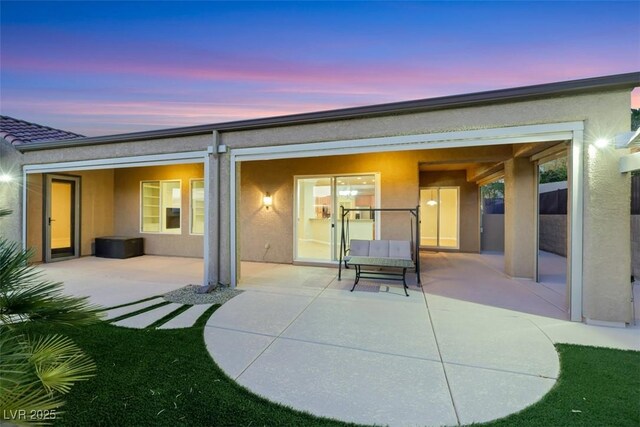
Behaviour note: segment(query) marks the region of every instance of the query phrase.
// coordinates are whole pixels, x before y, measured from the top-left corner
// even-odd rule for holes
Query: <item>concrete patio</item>
[[[555,383],[560,367],[553,343],[563,342],[640,350],[640,327],[620,329],[591,326],[567,321],[562,288],[551,280],[545,284],[511,279],[500,271],[500,255],[424,253],[423,288],[415,287],[415,275],[407,298],[399,285],[365,280],[351,293],[352,269],[338,282],[335,268],[307,267],[277,264],[242,263],[242,289],[246,291],[225,304],[209,319],[204,335],[206,346],[217,364],[237,382],[267,399],[318,415],[367,424],[412,425],[454,425],[491,420],[513,413],[539,400]],[[66,293],[89,296],[91,301],[106,307],[134,301],[201,281],[203,261],[196,259],[146,256],[124,260],[84,258],[41,266],[50,279],[64,281]]]

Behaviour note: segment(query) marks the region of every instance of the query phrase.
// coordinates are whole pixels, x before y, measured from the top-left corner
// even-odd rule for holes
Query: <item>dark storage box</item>
[[[95,238],[95,257],[116,258],[123,259],[143,255],[143,239],[141,238],[114,236]]]

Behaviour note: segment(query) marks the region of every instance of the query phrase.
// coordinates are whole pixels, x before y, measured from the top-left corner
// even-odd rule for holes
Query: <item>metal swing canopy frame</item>
[[[411,216],[411,234],[413,254],[418,286],[421,286],[420,269],[419,243],[420,207],[419,205],[414,208],[345,208],[341,205],[341,235],[339,257],[339,277],[341,277],[342,266],[347,250],[347,242],[349,230],[349,220],[348,215],[352,212],[367,212],[371,213],[375,221],[377,212],[408,212]],[[346,228],[345,225],[345,217],[346,219]]]

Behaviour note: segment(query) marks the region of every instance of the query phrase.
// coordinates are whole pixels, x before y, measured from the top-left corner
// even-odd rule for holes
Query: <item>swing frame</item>
[[[420,207],[419,205],[414,208],[346,208],[340,205],[341,229],[341,235],[339,257],[339,270],[338,279],[341,280],[341,273],[343,262],[348,250],[347,245],[347,240],[349,240],[349,224],[350,220],[347,215],[352,212],[369,212],[375,223],[377,212],[407,212],[411,214],[410,222],[411,232],[411,246],[413,250],[413,261],[415,265],[415,270],[417,277],[418,286],[421,287],[420,266],[420,256],[419,252],[420,248],[419,236],[420,230]],[[346,227],[345,224],[345,217],[346,219]],[[414,228],[414,221],[415,223],[415,231]]]

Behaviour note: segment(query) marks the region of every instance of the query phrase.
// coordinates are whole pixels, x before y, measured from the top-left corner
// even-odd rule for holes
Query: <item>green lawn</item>
[[[208,355],[202,336],[204,321],[210,314],[209,310],[193,328],[174,330],[137,330],[121,328],[104,323],[82,328],[43,328],[37,332],[61,332],[68,335],[95,359],[98,369],[97,376],[89,381],[77,383],[69,397],[57,424],[127,426],[158,425],[292,425],[348,425],[341,422],[318,418],[271,403],[247,391],[225,376]],[[595,426],[640,426],[640,353],[570,345],[557,345],[561,362],[561,375],[556,387],[538,403],[520,413],[489,424],[499,426],[555,426],[572,425]]]

